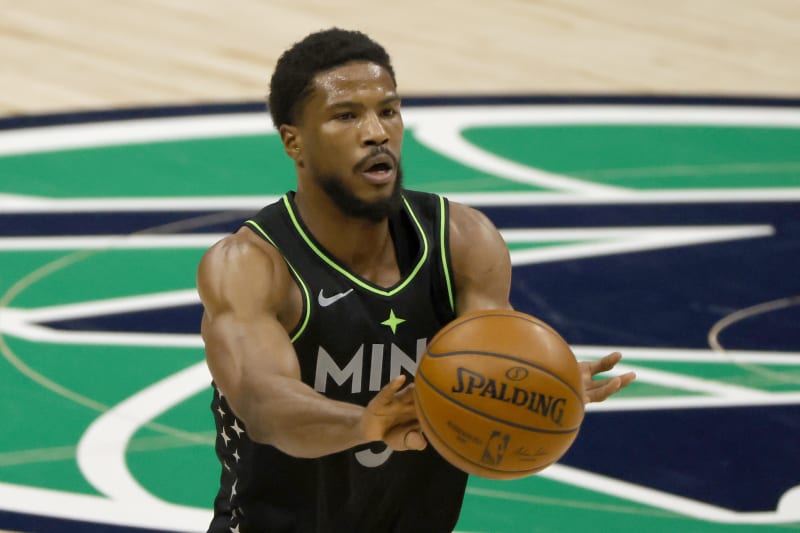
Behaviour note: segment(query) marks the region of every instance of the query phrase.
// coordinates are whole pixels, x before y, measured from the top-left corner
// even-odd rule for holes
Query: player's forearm
[[[257,442],[271,445],[290,455],[297,457],[318,457],[341,451],[366,442],[361,429],[361,418],[365,409],[359,405],[327,399],[306,385],[295,380],[282,380],[280,384],[273,384],[269,389],[276,392],[264,394],[262,388],[258,395],[251,395],[248,404],[245,408],[244,418],[250,438]]]

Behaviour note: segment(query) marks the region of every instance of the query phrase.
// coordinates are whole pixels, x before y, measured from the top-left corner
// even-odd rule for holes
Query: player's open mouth
[[[395,165],[391,156],[387,154],[380,154],[368,160],[362,173],[371,183],[380,184],[386,183],[392,180],[395,174]]]

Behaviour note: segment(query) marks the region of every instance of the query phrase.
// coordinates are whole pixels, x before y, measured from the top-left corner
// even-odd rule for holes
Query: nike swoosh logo
[[[323,290],[320,290],[318,297],[318,302],[321,307],[327,307],[331,305],[349,294],[353,291],[353,287],[347,291],[339,293],[329,297],[325,297],[323,294]]]

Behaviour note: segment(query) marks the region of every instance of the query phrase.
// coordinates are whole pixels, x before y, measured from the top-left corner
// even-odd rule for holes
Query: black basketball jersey
[[[392,378],[403,372],[413,381],[416,364],[430,337],[456,316],[448,244],[448,205],[444,197],[404,190],[402,209],[389,220],[402,278],[394,287],[382,288],[350,272],[319,244],[300,220],[291,192],[262,210],[245,225],[278,249],[285,259],[304,299],[303,316],[290,335],[298,356],[303,381],[329,398],[365,405]],[[212,405],[218,432],[216,451],[222,465],[221,484],[215,503],[215,515],[209,531],[224,532],[450,532],[456,525],[468,476],[447,463],[430,446],[424,451],[393,452],[380,442],[313,459],[294,458],[273,447],[250,442],[244,423],[237,419],[216,387]]]

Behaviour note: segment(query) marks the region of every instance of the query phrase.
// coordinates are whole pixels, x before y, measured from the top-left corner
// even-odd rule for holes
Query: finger
[[[415,398],[414,392],[415,390],[415,383],[410,383],[396,394],[396,398],[397,400],[409,403],[413,403]]]
[[[386,391],[387,395],[394,396],[403,386],[406,380],[406,376],[404,374],[400,374],[389,382],[382,390],[381,392]]]
[[[388,384],[391,389],[395,392],[399,391],[402,387],[406,380],[406,376],[404,374],[400,374],[392,380]]]
[[[620,378],[616,377],[607,380],[597,381],[597,385],[585,391],[584,403],[597,402],[602,402],[621,388],[621,382]]]
[[[636,372],[625,372],[627,373],[616,376],[610,377],[607,379],[593,379],[587,389],[590,390],[601,389],[608,386],[608,383],[612,381],[617,381],[619,385],[619,388],[624,388],[636,379]]]
[[[381,404],[389,404],[393,402],[395,398],[395,394],[401,389],[406,379],[405,375],[400,374],[381,389],[373,400]]]
[[[595,386],[587,388],[584,392],[584,403],[595,402],[601,402],[626,387],[636,379],[636,374],[633,372],[628,372],[624,374],[607,380],[595,380],[591,383]]]
[[[591,371],[592,375],[608,371],[614,368],[619,362],[622,358],[621,352],[614,352],[605,356],[599,360],[594,362],[591,366]]]
[[[621,380],[621,387],[619,388],[623,388],[627,386],[634,381],[635,381],[636,377],[637,377],[635,372],[628,372],[624,374],[620,376],[619,376]]]

